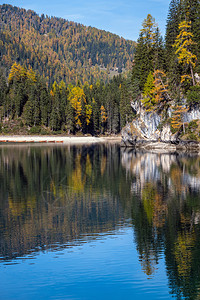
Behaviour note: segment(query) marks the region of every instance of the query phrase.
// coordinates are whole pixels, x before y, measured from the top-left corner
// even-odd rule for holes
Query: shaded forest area
[[[2,73],[0,76],[0,104],[1,132],[5,134],[10,132],[15,133],[45,134],[58,133],[74,134],[80,132],[84,134],[88,133],[94,135],[108,133],[106,134],[118,133],[125,124],[133,118],[133,114],[131,108],[131,95],[129,91],[129,85],[131,85],[131,80],[130,76],[125,79],[120,75],[112,79],[109,83],[105,84],[101,81],[97,81],[94,85],[86,83],[82,86],[79,81],[76,85],[69,84],[67,87],[64,81],[57,83],[56,80],[49,89],[44,78],[36,74],[31,68],[28,69],[14,62],[8,77],[8,82]]]

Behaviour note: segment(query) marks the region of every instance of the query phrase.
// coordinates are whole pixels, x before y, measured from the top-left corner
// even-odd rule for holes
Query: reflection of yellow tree
[[[91,176],[92,170],[92,165],[90,159],[89,154],[87,154],[86,159],[86,170],[85,171],[86,175],[87,175]]]
[[[71,176],[69,180],[69,185],[73,190],[74,191],[78,192],[82,192],[84,189],[86,178],[85,176],[82,176],[81,158],[81,154],[77,154],[76,158],[75,159],[75,166]]]
[[[156,228],[162,227],[164,225],[166,217],[167,210],[167,206],[165,202],[163,202],[162,197],[162,195],[157,192],[156,187],[156,186],[150,183],[147,183],[144,187],[142,191],[142,202],[143,200],[144,209],[147,215],[148,221],[153,224]]]
[[[154,206],[153,223],[156,228],[162,228],[165,223],[167,210],[167,206],[165,202],[163,202],[162,196],[160,194],[156,193],[155,197]]]
[[[101,160],[101,175],[103,175],[105,171],[107,160],[106,156],[103,156]]]
[[[149,249],[150,250],[145,251],[144,250],[140,256],[140,261],[142,268],[142,269],[146,275],[150,276],[155,272],[156,268],[156,264],[157,264],[154,251]]]
[[[27,210],[31,212],[36,205],[36,200],[35,196],[28,196],[28,198],[26,200],[22,201],[14,201],[9,195],[8,199],[9,207],[10,213],[11,211],[12,216],[17,217],[21,215],[27,211]]]
[[[179,231],[177,240],[175,244],[175,257],[177,265],[179,275],[183,277],[188,277],[190,273],[191,269],[192,257],[192,250],[195,244],[195,236],[194,232],[190,233],[191,232],[184,232],[182,233],[180,232]]]
[[[172,167],[170,173],[171,173],[170,176],[171,174],[171,179],[177,192],[179,192],[179,193],[183,191],[182,175],[182,170],[177,165]]]
[[[146,183],[142,191],[142,199],[144,207],[145,213],[146,211],[147,217],[149,222],[152,222],[153,218],[154,198],[155,200],[155,186],[150,183]]]

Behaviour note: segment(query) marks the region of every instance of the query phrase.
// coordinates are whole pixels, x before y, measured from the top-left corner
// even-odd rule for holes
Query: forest
[[[135,50],[135,42],[128,40],[106,31],[86,26],[60,18],[41,15],[37,15],[34,11],[23,9],[4,4],[0,6],[0,55],[1,57],[0,66],[4,67],[7,75],[13,63],[15,62],[27,67],[30,67],[44,77],[50,85],[55,81],[59,82],[63,79],[68,85],[69,83],[76,84],[79,79],[83,83],[87,81],[92,83],[98,80],[108,81],[112,73],[117,74],[131,69],[132,62]]]
[[[8,133],[12,131],[43,134],[49,133],[86,134],[118,134],[124,126],[134,118],[134,113],[130,104],[138,100],[147,111],[156,111],[162,115],[162,125],[168,122],[174,132],[184,129],[182,115],[193,107],[198,107],[200,99],[200,66],[199,62],[200,46],[200,4],[198,0],[171,0],[166,25],[166,33],[164,39],[161,35],[155,19],[150,14],[144,19],[135,50],[135,43],[123,39],[106,32],[57,18],[43,16],[39,17],[36,13],[7,5],[0,6],[1,12],[1,38],[0,42],[1,62],[0,87],[0,103],[1,133]],[[109,73],[111,68],[120,69],[120,74],[111,78],[101,77],[99,66],[103,66]],[[72,66],[71,73],[65,73],[64,63],[68,66],[73,62],[81,68]],[[88,76],[86,70],[95,71],[98,76]],[[121,73],[123,68],[131,69],[128,73]],[[88,63],[87,67],[84,72],[80,71]],[[96,51],[99,46],[103,51]],[[198,121],[191,126],[198,126]],[[67,76],[74,72],[74,76]],[[169,116],[169,107],[172,111]],[[127,51],[132,51],[131,56]],[[99,43],[93,43],[94,39]],[[113,57],[108,51],[112,51]],[[64,67],[59,67],[61,63]],[[192,137],[196,139],[194,133]],[[34,52],[33,47],[38,53]]]

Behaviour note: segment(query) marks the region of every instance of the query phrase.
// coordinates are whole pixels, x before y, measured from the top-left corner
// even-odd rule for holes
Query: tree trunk
[[[193,86],[195,86],[195,82],[193,70],[192,65],[190,63],[191,77],[192,75]]]

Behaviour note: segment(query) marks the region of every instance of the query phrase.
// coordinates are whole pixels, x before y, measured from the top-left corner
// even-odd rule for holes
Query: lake
[[[116,144],[106,144],[86,146],[22,145],[0,145],[0,296],[1,300],[64,299],[76,300],[111,299],[200,299],[200,157],[193,154],[161,154],[123,149]]]

